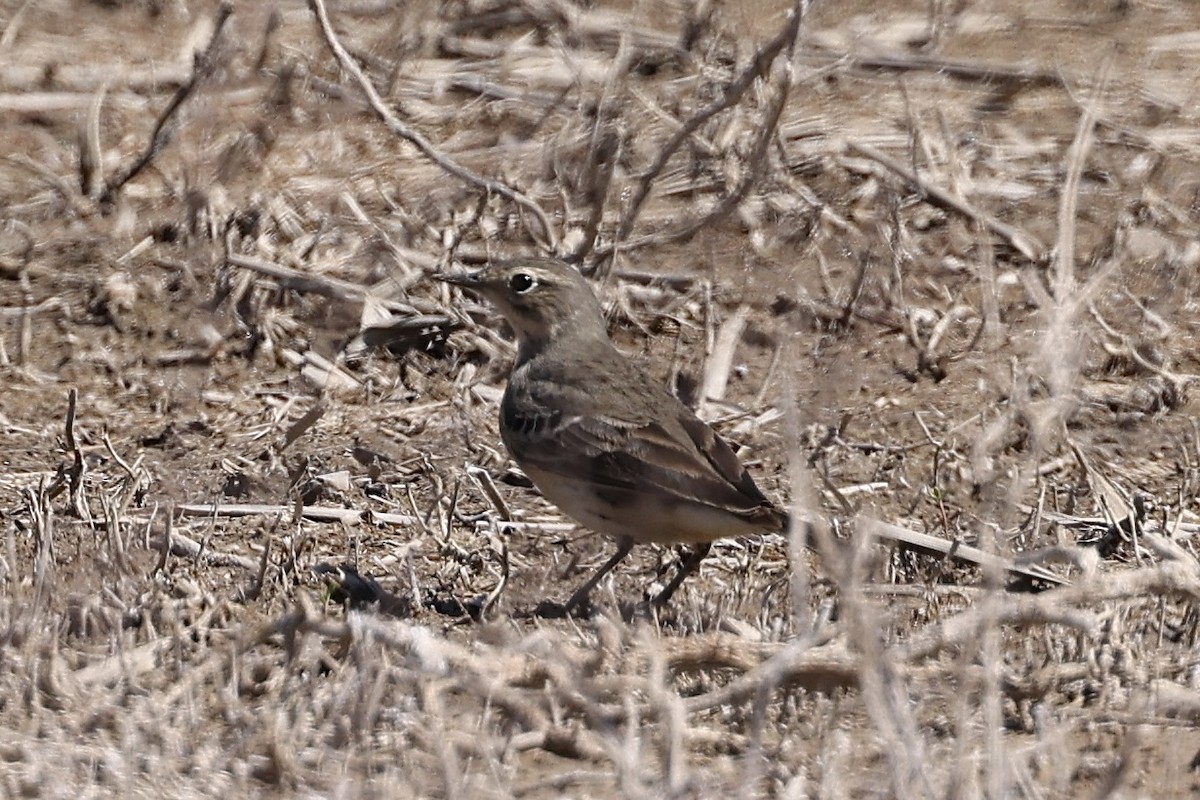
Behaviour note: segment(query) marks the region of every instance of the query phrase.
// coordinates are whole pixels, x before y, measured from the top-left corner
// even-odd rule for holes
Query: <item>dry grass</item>
[[[669,797],[1173,797],[1196,793],[1200,706],[1195,674],[1200,569],[1194,550],[1200,435],[1189,391],[1197,368],[1197,199],[1200,195],[1196,9],[1184,4],[1123,4],[1093,11],[1074,4],[819,4],[798,21],[782,7],[749,12],[700,2],[648,9],[472,0],[453,4],[331,5],[282,4],[221,9],[213,3],[24,3],[0,18],[0,524],[0,787],[10,796]],[[637,604],[677,554],[644,547],[601,592],[591,619],[540,620],[537,603],[562,597],[610,545],[575,530],[527,488],[499,448],[493,417],[512,346],[487,309],[426,278],[434,267],[552,249],[596,275],[616,336],[741,446],[760,483],[817,528],[816,554],[778,537],[722,542],[672,607],[652,619]],[[894,546],[916,533],[950,553],[939,559]],[[1047,570],[1069,584],[1050,589],[1020,576]]]

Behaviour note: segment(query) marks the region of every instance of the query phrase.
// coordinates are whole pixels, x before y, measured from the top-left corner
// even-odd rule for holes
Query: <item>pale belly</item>
[[[617,502],[599,497],[587,482],[570,480],[535,469],[525,468],[525,472],[546,498],[566,514],[593,531],[616,538],[627,536],[637,543],[703,543],[726,537],[766,532],[768,527],[727,511],[683,498],[670,500],[657,496],[626,492]]]

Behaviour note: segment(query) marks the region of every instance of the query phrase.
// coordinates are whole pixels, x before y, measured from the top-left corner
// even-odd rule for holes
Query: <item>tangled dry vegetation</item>
[[[0,18],[0,514],[5,538],[0,567],[0,787],[9,796],[668,797],[1185,797],[1200,784],[1196,508],[1200,439],[1188,390],[1197,368],[1200,9],[1189,3],[834,3],[747,9],[702,1],[620,7],[556,0],[303,4],[12,2]],[[679,556],[647,547],[617,573],[588,619],[539,620],[537,603],[560,598],[610,550],[540,501],[500,451],[492,418],[512,347],[488,309],[427,279],[433,268],[522,252],[559,253],[595,275],[616,336],[738,445],[762,486],[816,526],[816,554],[778,537],[722,542],[668,610],[650,619],[637,604]]]

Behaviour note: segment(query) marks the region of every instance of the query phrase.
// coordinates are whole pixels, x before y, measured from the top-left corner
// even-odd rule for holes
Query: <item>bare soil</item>
[[[478,2],[330,5],[333,30],[400,123],[388,127],[302,3],[238,4],[226,21],[214,2],[46,2],[0,9],[0,787],[5,796],[672,797],[1192,797],[1200,790],[1197,518],[1200,243],[1200,8],[1190,3],[817,3],[788,40],[788,4]],[[723,541],[666,610],[644,606],[684,551],[643,546],[598,591],[590,617],[546,620],[537,607],[564,598],[612,549],[544,503],[506,456],[495,428],[496,405],[513,351],[507,330],[488,308],[428,278],[435,270],[506,255],[555,252],[593,271],[616,338],[736,444],[762,488],[818,529],[816,552],[781,537]],[[962,561],[967,544],[1049,572],[1061,583],[1029,581]],[[890,545],[883,524],[938,537],[952,552],[944,559]],[[123,179],[151,144],[159,118],[164,132],[144,169]],[[651,169],[681,128],[689,131],[655,173]]]

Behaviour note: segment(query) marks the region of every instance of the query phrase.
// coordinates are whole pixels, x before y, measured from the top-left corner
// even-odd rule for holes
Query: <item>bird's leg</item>
[[[678,571],[669,584],[651,601],[652,605],[661,607],[667,603],[678,588],[687,577],[698,568],[701,562],[709,552],[712,545],[708,541],[696,545],[689,556],[681,565]]]
[[[603,565],[581,586],[573,593],[562,608],[562,616],[568,616],[579,606],[585,602],[594,587],[631,552],[634,543],[631,537],[621,537],[617,542],[618,548],[615,554]]]

